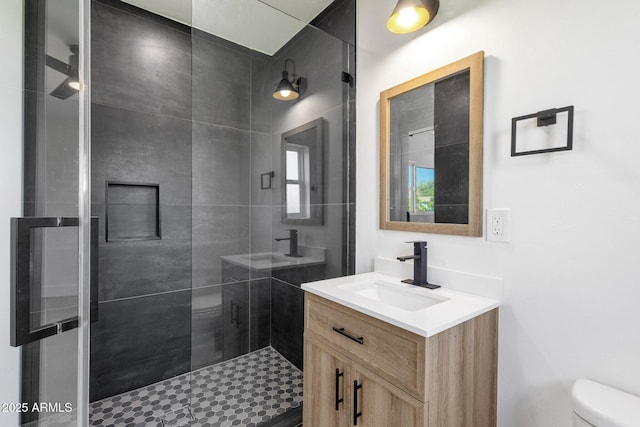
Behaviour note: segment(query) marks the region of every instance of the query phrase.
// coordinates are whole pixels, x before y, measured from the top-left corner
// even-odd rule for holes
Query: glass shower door
[[[20,406],[21,426],[85,425],[87,401],[84,397],[87,374],[84,368],[88,345],[89,296],[84,291],[89,281],[89,260],[97,261],[97,252],[89,254],[90,231],[86,190],[86,155],[88,146],[82,124],[87,120],[86,100],[87,94],[80,91],[83,55],[81,49],[83,32],[79,17],[86,12],[84,0],[24,0],[24,20],[23,209],[23,217],[11,220],[12,246],[11,273],[11,345],[22,348],[22,391]],[[97,293],[93,292],[92,315],[97,316]],[[93,229],[97,232],[97,220],[93,220]]]

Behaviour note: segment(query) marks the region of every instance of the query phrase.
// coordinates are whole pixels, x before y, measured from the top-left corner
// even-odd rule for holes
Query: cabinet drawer
[[[326,340],[338,350],[346,354],[366,368],[423,402],[427,400],[425,389],[425,338],[317,296],[305,293],[305,329],[312,331]]]

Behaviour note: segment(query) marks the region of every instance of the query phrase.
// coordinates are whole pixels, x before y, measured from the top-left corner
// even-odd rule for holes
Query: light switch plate
[[[510,242],[510,209],[504,208],[493,209],[487,210],[486,221],[487,221],[486,230],[487,241],[500,242]]]

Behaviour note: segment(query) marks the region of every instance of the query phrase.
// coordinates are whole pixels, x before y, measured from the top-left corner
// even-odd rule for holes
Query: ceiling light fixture
[[[295,74],[295,64],[293,60],[287,57],[284,64],[284,69],[282,73],[282,78],[279,83],[273,94],[274,99],[289,101],[288,100],[296,100],[299,96],[299,87],[302,79]],[[287,70],[287,64],[289,61],[292,65],[292,79],[289,81],[289,74]]]
[[[413,32],[425,26],[434,19],[439,9],[439,0],[399,0],[387,22],[387,29],[391,32],[397,34],[405,34]]]

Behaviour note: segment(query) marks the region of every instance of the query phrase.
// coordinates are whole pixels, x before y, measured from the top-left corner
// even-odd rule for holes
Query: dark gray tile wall
[[[192,149],[191,112],[191,38],[188,28],[116,1],[93,1],[92,7],[92,214],[100,218],[99,277],[100,321],[92,327],[91,348],[91,399],[96,400],[188,372],[191,364],[191,153]],[[107,181],[158,184],[161,239],[138,241],[105,241],[105,198]],[[137,229],[144,229],[145,224],[136,224]]]
[[[101,318],[92,337],[92,400],[167,378],[185,371],[228,359],[271,344],[296,365],[302,368],[303,297],[299,283],[352,272],[353,250],[347,250],[347,233],[353,234],[354,170],[354,88],[341,83],[341,71],[355,71],[353,46],[310,26],[272,58],[164,19],[115,0],[94,0],[92,13],[93,49],[93,214],[104,218],[106,180],[160,184],[161,240],[134,242],[104,242],[104,222],[100,230],[100,278]],[[287,130],[322,116],[327,124],[325,175],[327,188],[325,225],[303,229],[301,243],[328,248],[328,265],[275,275],[284,280],[270,279],[271,273],[238,272],[222,261],[224,255],[280,251],[272,237],[285,231],[281,223],[280,164],[280,135]],[[271,97],[285,57],[293,57],[306,79],[304,97],[292,104],[280,103]],[[325,17],[319,27],[340,27],[338,37],[345,37],[344,19],[337,14]],[[260,174],[276,171],[273,190],[260,190]],[[341,1],[343,10],[355,10]],[[354,25],[354,15],[346,19]]]
[[[435,154],[435,162],[437,166],[435,172],[435,222],[440,223],[468,223],[468,193],[469,171],[468,163],[469,139],[469,73],[467,72],[435,83],[434,92]]]
[[[269,57],[194,29],[193,46],[193,165],[192,192],[193,246],[192,253],[194,304],[199,293],[220,292],[220,317],[214,325],[220,336],[202,336],[194,340],[193,353],[194,367],[230,359],[271,344],[270,325],[271,289],[268,273],[258,274],[225,262],[224,256],[268,251],[271,239],[271,221],[253,215],[263,206],[270,206],[271,200],[269,192],[259,191],[260,174],[272,170],[270,137],[271,112],[266,101],[269,65]],[[194,332],[200,328],[194,316]]]
[[[156,382],[158,377],[169,378],[190,371],[191,294],[190,290],[99,303],[99,321],[91,325],[91,347],[90,400],[93,401],[134,389]]]
[[[327,263],[322,266],[272,271],[272,294],[271,335],[272,346],[299,367],[302,368],[303,292],[299,287],[301,283],[354,273],[355,203],[355,85],[342,83],[342,72],[347,72],[355,77],[355,48],[354,44],[355,26],[355,1],[345,0],[336,2],[274,55],[271,65],[271,84],[274,89],[279,79],[285,59],[290,58],[295,61],[296,73],[304,77],[300,98],[292,102],[271,101],[273,129],[272,138],[272,162],[275,173],[282,171],[281,135],[285,132],[322,116],[324,124],[324,163],[323,168],[325,192],[323,205],[324,221],[322,225],[306,225],[286,226],[282,224],[282,176],[275,180],[272,195],[272,236],[286,235],[289,228],[298,229],[300,245],[326,248]],[[287,246],[272,241],[272,252],[283,253]]]
[[[304,306],[304,291],[297,286],[276,279],[272,279],[271,284],[271,298],[272,302],[271,321],[271,343],[274,348],[297,367],[302,370],[303,358]]]
[[[172,22],[155,16],[147,18],[122,10],[119,2],[115,3],[118,9],[94,0],[92,7],[92,50],[92,102],[191,120],[191,38],[187,26],[183,31],[177,30]]]

